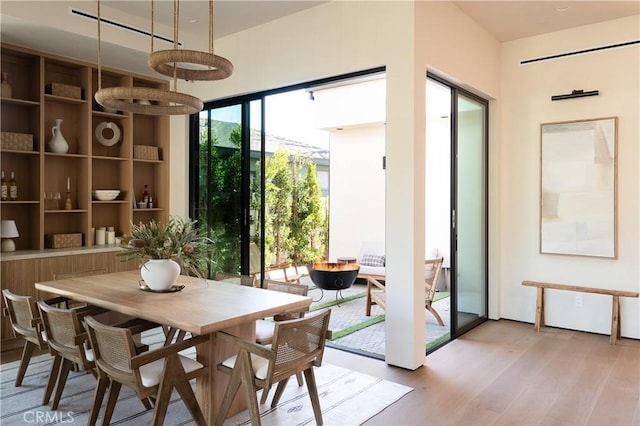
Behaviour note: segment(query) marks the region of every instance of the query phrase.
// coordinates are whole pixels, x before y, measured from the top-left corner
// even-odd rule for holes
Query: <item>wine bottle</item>
[[[10,201],[16,201],[18,198],[18,189],[17,182],[16,182],[14,173],[12,170],[11,175],[11,177],[8,183],[9,197]]]
[[[1,175],[1,200],[3,201],[7,201],[8,199],[8,187],[6,179],[5,180],[4,170],[2,170]]]
[[[148,186],[146,183],[144,186],[144,190],[142,196],[142,200],[141,200],[145,205],[148,204],[150,195],[149,194],[148,190]]]

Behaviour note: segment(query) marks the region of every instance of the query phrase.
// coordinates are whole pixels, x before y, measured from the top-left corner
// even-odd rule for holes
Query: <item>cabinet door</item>
[[[34,286],[36,282],[46,281],[65,278],[76,275],[91,275],[99,273],[105,273],[125,271],[137,269],[137,264],[133,261],[123,262],[121,257],[117,256],[115,251],[105,253],[95,253],[79,255],[68,255],[12,261],[3,261],[1,265],[2,269],[0,280],[2,289],[6,288],[16,294],[33,296],[38,300],[47,298],[55,295],[37,291]],[[14,338],[9,319],[0,315],[0,336],[2,340]]]

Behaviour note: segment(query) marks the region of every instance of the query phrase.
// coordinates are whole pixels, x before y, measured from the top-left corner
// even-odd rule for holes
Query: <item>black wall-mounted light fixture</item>
[[[597,90],[585,92],[584,90],[573,90],[570,94],[554,95],[551,98],[552,102],[553,101],[576,98],[582,97],[595,96],[599,95],[599,91]]]

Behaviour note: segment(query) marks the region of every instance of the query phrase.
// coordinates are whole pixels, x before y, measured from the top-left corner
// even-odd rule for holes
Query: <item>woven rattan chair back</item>
[[[214,276],[214,281],[224,281],[239,282],[241,286],[245,286],[254,287],[254,277],[249,275],[242,275],[234,273],[224,272],[216,272]]]
[[[198,425],[206,424],[189,380],[206,373],[207,367],[195,361],[188,360],[177,352],[208,340],[208,336],[197,336],[151,351],[137,354],[132,331],[128,328],[115,327],[103,324],[90,316],[85,319],[90,341],[94,350],[98,372],[98,381],[88,424],[95,424],[107,387],[111,387],[103,421],[104,425],[109,423],[115,407],[122,383],[136,392],[139,398],[144,401],[151,396],[157,399],[152,424],[163,425],[172,390],[176,389]]]
[[[42,318],[50,349],[53,353],[54,351],[85,369],[89,370],[94,367],[93,361],[88,360],[87,357],[88,342],[84,328],[75,309],[63,309],[51,306],[44,301],[39,301],[38,305]]]
[[[54,357],[48,381],[43,398],[43,405],[48,404],[52,393],[55,387],[55,393],[51,408],[56,410],[60,401],[67,379],[69,372],[76,366],[85,371],[95,373],[92,351],[88,347],[87,335],[81,322],[76,309],[63,309],[52,306],[45,301],[38,301],[38,305],[47,338],[50,352]]]
[[[308,295],[309,286],[266,279],[264,281],[265,288],[269,290],[277,291],[304,296]],[[287,311],[286,313],[274,315],[274,320],[281,321],[303,317],[308,310],[308,307],[300,310]]]
[[[113,377],[121,383],[125,384],[137,391],[143,387],[138,369],[132,369],[130,366],[130,359],[136,355],[136,350],[131,331],[127,328],[114,327],[103,324],[91,317],[87,317],[87,322],[89,338],[92,346],[99,375]],[[142,395],[138,392],[143,399],[150,395]]]
[[[16,336],[22,336],[25,340],[21,361],[16,378],[15,387],[21,386],[26,370],[35,349],[43,349],[47,346],[43,337],[41,321],[32,297],[19,295],[13,293],[6,289],[2,291],[5,306],[4,310],[4,315],[9,317],[11,324]]]
[[[321,366],[328,327],[328,322],[330,311],[326,311],[320,315],[309,316],[304,318],[276,323],[272,347],[275,352],[275,357],[268,374],[274,377],[273,383],[280,382],[279,378],[284,375],[290,374],[291,370],[302,371],[312,366]]]
[[[44,347],[44,342],[39,331],[39,314],[34,304],[34,299],[30,296],[17,295],[6,289],[3,292],[3,297],[5,301],[6,311],[10,319],[14,331],[26,339]]]
[[[276,407],[291,376],[303,371],[317,424],[322,424],[322,415],[313,368],[321,365],[326,341],[329,334],[329,327],[330,310],[323,310],[309,314],[302,318],[276,323],[274,337],[271,347],[262,346],[222,332],[217,333],[218,338],[236,344],[240,349],[237,356],[227,359],[218,366],[219,370],[231,375],[215,424],[221,426],[241,383],[244,383],[252,425],[260,425],[260,418],[257,401],[253,388],[263,389],[263,395],[268,392],[272,385],[277,383],[276,391],[271,404],[272,408]],[[265,362],[267,372],[264,374]]]

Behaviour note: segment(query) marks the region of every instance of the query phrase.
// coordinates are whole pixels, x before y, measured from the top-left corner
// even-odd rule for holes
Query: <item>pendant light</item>
[[[101,83],[101,23],[100,0],[97,1],[98,34],[98,90],[94,96],[97,103],[105,107],[145,115],[189,115],[201,111],[204,103],[197,97],[175,91],[177,84],[176,77],[174,74],[174,91],[145,87],[118,87],[102,88]],[[153,40],[154,36],[153,27],[153,0],[151,0],[151,44],[153,50]]]
[[[209,0],[209,52],[204,52],[178,48],[179,6],[179,0],[174,0],[174,49],[154,51],[152,43],[152,51],[148,58],[148,64],[150,68],[166,76],[173,76],[185,80],[190,80],[207,81],[224,79],[230,76],[233,71],[233,65],[228,59],[214,54],[213,13],[213,0]],[[197,69],[182,67],[177,64],[181,63],[199,66],[205,69]]]

